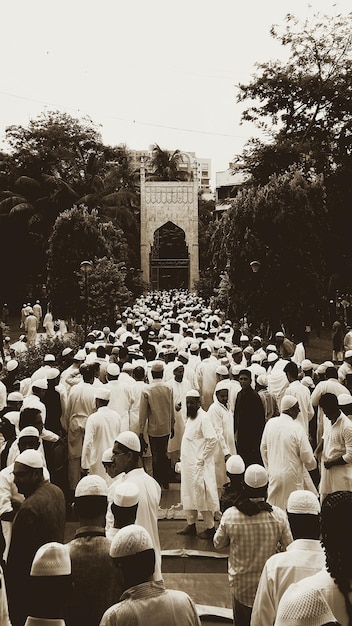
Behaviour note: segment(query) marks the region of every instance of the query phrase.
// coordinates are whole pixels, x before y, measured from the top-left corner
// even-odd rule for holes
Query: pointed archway
[[[189,289],[189,254],[184,231],[170,220],[154,231],[153,244],[151,248],[150,259],[151,288],[155,290],[174,289]]]

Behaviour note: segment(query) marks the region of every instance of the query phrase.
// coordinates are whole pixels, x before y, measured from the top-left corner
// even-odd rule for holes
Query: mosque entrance
[[[153,244],[151,249],[150,260],[150,283],[153,290],[185,289],[189,289],[189,254],[185,239],[185,232],[173,223],[169,221],[154,232]]]

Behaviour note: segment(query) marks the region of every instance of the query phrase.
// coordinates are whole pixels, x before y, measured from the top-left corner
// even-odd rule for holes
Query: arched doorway
[[[189,257],[188,248],[185,239],[185,232],[173,223],[169,221],[154,232],[153,244],[151,249],[150,264],[151,288],[156,290],[189,288]]]

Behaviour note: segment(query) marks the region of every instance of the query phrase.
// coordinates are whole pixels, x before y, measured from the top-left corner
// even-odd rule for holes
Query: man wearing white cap
[[[111,393],[109,404],[109,408],[115,411],[120,415],[121,421],[121,431],[128,430],[129,428],[129,416],[128,412],[129,408],[129,390],[132,385],[128,384],[121,379],[120,378],[120,368],[118,364],[112,362],[108,364],[106,373],[107,387]]]
[[[114,527],[109,529],[107,536],[110,541],[114,538],[117,532],[122,528],[128,525],[135,523],[138,506],[139,496],[139,490],[138,486],[127,479],[116,484],[114,489],[113,498],[111,505],[111,511],[114,518]]]
[[[24,328],[27,338],[28,346],[34,346],[36,342],[37,336],[37,332],[39,324],[37,319],[33,312],[33,309],[30,307],[28,314],[25,318],[24,323]]]
[[[47,389],[48,385],[47,378],[41,378],[43,379],[38,379],[33,382],[29,395],[25,396],[23,400],[22,408],[30,407],[31,408],[35,407],[39,409],[42,416],[43,424],[45,424],[46,416],[46,408],[42,400]]]
[[[217,486],[220,490],[226,480],[226,471],[225,464],[230,455],[236,454],[236,449],[234,439],[233,414],[229,411],[229,400],[230,380],[222,380],[216,384],[214,395],[214,401],[207,411],[207,414],[215,430],[218,439],[214,453],[214,457],[216,473]]]
[[[27,449],[18,456],[14,465],[14,480],[19,492],[25,496],[25,500],[21,506],[13,523],[11,542],[8,555],[6,573],[6,582],[8,597],[10,617],[12,626],[23,626],[25,620],[28,615],[28,587],[30,570],[33,558],[38,548],[48,541],[56,541],[63,542],[64,536],[66,507],[63,492],[56,486],[43,479],[43,461],[39,452],[32,449]]]
[[[352,422],[340,409],[337,397],[333,394],[326,393],[321,398],[319,404],[329,422],[325,425],[323,435],[323,445],[321,471],[321,478],[319,489],[322,502],[327,494],[342,490],[352,491]]]
[[[240,455],[231,455],[226,462],[226,473],[230,481],[223,485],[220,501],[220,510],[222,513],[228,508],[234,505],[235,502],[242,493],[243,489],[243,482],[245,470],[244,461]]]
[[[105,480],[99,476],[93,474],[80,479],[75,491],[74,506],[75,515],[79,522],[79,526],[75,533],[75,537],[68,545],[72,566],[72,575],[74,586],[74,593],[67,604],[65,614],[66,626],[76,626],[80,624],[87,626],[97,626],[104,612],[122,594],[122,585],[121,576],[115,572],[109,553],[110,549],[110,541],[105,535],[104,525],[108,501],[107,497],[108,489]]]
[[[338,375],[335,366],[329,366],[325,368],[325,375],[326,379],[319,381],[312,393],[311,398],[313,407],[317,407],[317,437],[316,435],[318,449],[316,453],[319,452],[322,444],[322,439],[324,428],[324,416],[323,411],[319,404],[321,397],[326,393],[334,393],[337,397],[343,394],[349,394],[348,389],[343,384],[338,381]]]
[[[176,462],[179,461],[180,450],[186,419],[186,394],[192,387],[190,381],[185,376],[185,368],[182,362],[176,360],[173,363],[173,378],[167,382],[172,390],[175,408],[175,426],[174,428],[175,434],[173,438],[168,441],[168,454],[171,460],[172,467],[174,467]]]
[[[31,376],[31,380],[32,384],[35,380],[46,378],[47,376],[48,371],[53,367],[57,367],[56,364],[56,359],[54,355],[49,353],[44,356],[43,365],[38,368]]]
[[[264,467],[256,463],[247,467],[244,477],[244,489],[243,496],[236,501],[234,505],[224,512],[214,538],[214,546],[218,549],[222,549],[229,545],[228,574],[233,601],[234,623],[238,626],[250,626],[252,608],[258,584],[263,567],[267,559],[275,553],[279,542],[284,550],[293,540],[287,518],[286,513],[280,509],[266,502],[268,475]]]
[[[218,365],[218,361],[215,357],[211,355],[211,348],[204,344],[200,350],[200,355],[201,361],[197,366],[195,371],[197,383],[197,388],[200,392],[201,402],[201,406],[204,411],[207,411],[213,400],[213,395],[217,381],[216,378],[216,369]]]
[[[143,435],[146,424],[152,453],[153,475],[159,484],[168,490],[169,482],[170,465],[167,456],[167,450],[169,438],[174,436],[175,412],[175,407],[172,389],[167,384],[162,381],[164,369],[164,365],[162,361],[154,361],[151,368],[152,381],[141,394],[139,415],[140,421],[140,435],[142,448],[146,448]]]
[[[308,576],[315,574],[323,568],[325,563],[325,555],[320,542],[320,504],[318,498],[312,492],[297,490],[290,494],[287,506],[287,513],[294,541],[287,547],[287,551],[275,554],[269,558],[264,566],[258,587],[252,611],[251,626],[274,626],[275,618],[280,600],[283,594],[290,585]]]
[[[151,622],[155,626],[200,626],[200,622],[195,605],[191,599],[186,593],[177,590],[165,589],[163,581],[153,579],[155,556],[153,542],[148,532],[141,526],[134,524],[120,530],[113,539],[110,550],[111,559],[119,565],[114,570],[122,572],[124,583],[124,591],[119,602],[106,611],[99,626],[113,626],[122,625],[137,626]]]
[[[147,474],[141,466],[141,446],[140,441],[137,435],[130,431],[124,431],[119,434],[113,446],[113,463],[116,475],[121,475],[119,480],[127,480],[134,483],[139,489],[139,501],[136,519],[136,523],[144,527],[148,531],[152,538],[156,556],[155,576],[157,581],[162,578],[161,571],[161,555],[160,542],[158,530],[158,512],[161,494],[161,490],[159,485],[155,479]],[[107,519],[107,530],[114,525],[113,518],[111,512],[108,508]],[[113,501],[113,495],[117,482],[109,487],[109,502]]]
[[[71,387],[77,384],[82,381],[82,376],[80,372],[80,365],[84,362],[86,357],[84,350],[79,350],[73,357],[72,364],[62,371],[60,379],[60,383],[64,385],[67,393],[68,395]]]
[[[92,474],[98,475],[107,480],[108,477],[102,464],[102,457],[103,453],[112,443],[120,432],[121,428],[121,419],[118,413],[109,408],[110,391],[105,384],[95,390],[96,411],[88,416],[85,429],[83,444],[81,466],[83,471]],[[106,481],[110,484],[111,481]]]
[[[300,410],[299,416],[297,418],[297,422],[301,424],[308,435],[309,429],[309,423],[312,419],[314,415],[314,410],[311,401],[310,391],[299,381],[298,366],[292,360],[285,365],[284,371],[287,377],[289,384],[285,392],[287,394],[296,397],[298,401]]]
[[[284,395],[281,404],[281,414],[267,422],[264,429],[261,445],[261,452],[264,464],[269,475],[268,501],[286,511],[287,500],[291,492],[300,489],[304,489],[304,468],[310,471],[316,468],[316,462],[308,437],[303,428],[296,420],[299,413],[299,406],[298,401],[294,396]]]
[[[30,573],[30,581],[29,592],[31,596],[30,609],[30,615],[25,622],[25,626],[49,626],[55,624],[55,626],[65,626],[64,615],[64,608],[72,593],[71,562],[67,545],[53,541],[45,544],[38,549],[34,557]]]
[[[338,369],[338,379],[340,383],[345,384],[347,388],[351,391],[352,387],[352,350],[346,350],[344,357],[344,361]]]
[[[279,606],[274,626],[341,626],[340,622],[337,622],[323,593],[318,589],[303,589],[297,588],[293,584],[284,595],[283,599]]]
[[[186,395],[187,419],[181,445],[181,500],[187,521],[187,526],[177,534],[196,536],[196,522],[200,510],[206,527],[206,529],[197,535],[203,539],[211,539],[215,533],[214,522],[214,513],[219,510],[219,503],[216,478],[214,455],[217,442],[217,436],[213,426],[207,414],[201,407],[200,393],[195,390],[190,390]]]

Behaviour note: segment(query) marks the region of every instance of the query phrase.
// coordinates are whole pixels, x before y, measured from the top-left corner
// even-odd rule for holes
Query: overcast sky
[[[351,10],[350,0],[313,0],[309,3],[302,0],[183,0],[172,2],[167,0],[64,0],[11,0],[1,2],[0,17],[2,26],[0,41],[1,69],[0,96],[0,139],[4,140],[6,127],[13,124],[26,124],[45,110],[65,111],[76,117],[89,116],[100,128],[104,142],[111,145],[126,143],[129,148],[143,149],[156,142],[163,148],[195,151],[198,157],[212,158],[212,182],[215,183],[215,172],[226,169],[235,154],[240,153],[247,139],[258,133],[251,124],[240,125],[241,108],[236,102],[236,84],[249,81],[255,63],[284,57],[284,49],[269,36],[270,25],[282,23],[286,14],[291,13],[300,18],[311,17],[317,12],[333,16],[337,13],[345,14]]]

